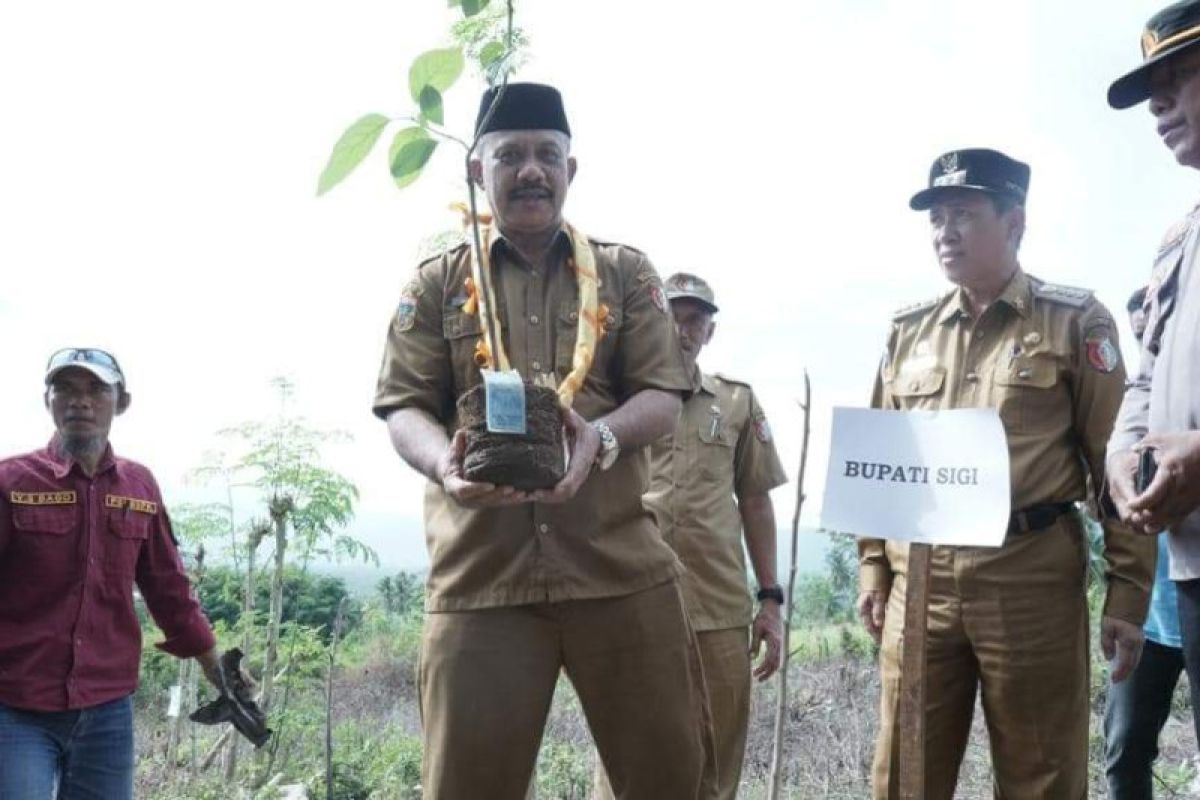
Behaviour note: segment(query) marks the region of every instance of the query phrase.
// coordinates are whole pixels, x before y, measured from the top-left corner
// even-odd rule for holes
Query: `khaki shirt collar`
[[[717,386],[715,377],[706,373],[701,372],[700,375],[699,386],[699,390],[714,396],[717,394]]]
[[[490,256],[493,263],[498,263],[497,259],[502,255],[507,255],[514,263],[525,264],[524,259],[497,228],[495,237],[492,243]],[[564,226],[560,226],[550,249],[549,253],[571,253],[571,239]]]
[[[995,302],[1006,305],[1023,317],[1029,317],[1032,295],[1032,282],[1019,266],[1010,281]],[[940,325],[970,317],[965,292],[960,288],[952,293],[937,320]]]
[[[1027,276],[1019,266],[1013,277],[997,301],[1006,304],[1024,318],[1029,316],[1032,298],[1032,284]]]

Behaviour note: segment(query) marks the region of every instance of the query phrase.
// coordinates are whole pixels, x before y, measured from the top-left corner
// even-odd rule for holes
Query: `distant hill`
[[[423,574],[428,571],[428,561],[423,548],[418,551],[411,546],[413,539],[420,540],[420,533],[412,521],[398,515],[390,519],[385,515],[372,515],[370,528],[357,530],[356,534],[379,552],[381,566],[377,567],[360,563],[316,563],[311,568],[313,572],[343,579],[350,593],[360,598],[373,594],[380,579],[402,571]],[[828,539],[812,528],[802,528],[798,541],[798,573],[822,573],[826,569],[824,560],[828,547]],[[778,574],[781,582],[786,581],[790,546],[790,530],[780,530],[777,534],[777,548],[779,556]],[[397,539],[405,541],[402,546],[397,546]]]
[[[350,594],[358,598],[365,598],[373,595],[380,580],[402,571],[397,569],[359,564],[343,564],[324,564],[314,565],[313,572],[341,579],[345,584]]]

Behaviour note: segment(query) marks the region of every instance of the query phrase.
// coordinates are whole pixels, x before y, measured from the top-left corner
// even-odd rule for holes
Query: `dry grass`
[[[802,634],[797,644],[802,654],[792,665],[791,692],[786,730],[785,796],[797,799],[858,800],[869,796],[869,769],[878,714],[878,674],[872,654],[864,651],[857,636],[828,629]],[[393,651],[372,653],[358,666],[343,672],[338,682],[334,712],[338,721],[351,721],[375,733],[419,734],[414,661]],[[562,680],[548,722],[539,766],[538,791],[539,800],[586,800],[592,767],[591,739],[579,705],[567,681]],[[187,771],[167,768],[162,762],[163,737],[161,723],[150,723],[143,714],[139,719],[139,775],[137,796],[157,800],[218,797],[182,780]],[[1163,735],[1157,771],[1162,780],[1155,797],[1187,797],[1195,748],[1185,684],[1181,682],[1172,716]],[[755,690],[741,798],[762,800],[769,766],[776,681]],[[977,710],[974,730],[961,773],[958,798],[983,800],[992,797],[989,756],[981,712]],[[1104,699],[1104,681],[1100,675],[1094,677],[1091,767],[1091,797],[1104,798],[1101,725]],[[200,749],[212,737],[204,730]]]
[[[869,772],[878,715],[878,672],[871,655],[835,655],[827,658],[793,663],[790,681],[792,695],[785,730],[785,796],[796,799],[860,800],[870,796]],[[1156,798],[1183,798],[1199,796],[1188,792],[1196,746],[1192,731],[1186,681],[1180,681],[1173,712],[1161,739],[1161,754],[1155,769],[1160,778]],[[764,799],[770,758],[776,681],[755,689],[741,795],[746,800]],[[989,800],[993,797],[988,742],[981,709],[977,707],[974,727],[960,774],[958,797],[964,800]],[[568,683],[562,682],[547,731],[547,744],[561,743],[590,754],[590,737]],[[1103,679],[1095,676],[1090,762],[1091,798],[1107,797],[1103,773]],[[573,786],[555,794],[539,793],[540,798],[576,799]]]

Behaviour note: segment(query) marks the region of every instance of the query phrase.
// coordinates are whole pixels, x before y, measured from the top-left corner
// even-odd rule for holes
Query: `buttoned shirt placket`
[[[84,645],[83,633],[87,626],[88,596],[91,586],[101,578],[97,573],[95,546],[96,520],[101,519],[103,512],[98,506],[95,484],[100,475],[113,465],[101,466],[95,476],[89,477],[75,474],[75,463],[68,459],[64,470],[57,476],[64,480],[69,479],[78,492],[82,482],[86,481],[87,487],[86,492],[79,492],[85,498],[81,522],[81,542],[84,570],[78,585],[79,605],[70,634],[72,641],[72,660],[65,681],[68,707],[76,707],[81,704],[78,692],[76,676],[81,661],[80,652]]]

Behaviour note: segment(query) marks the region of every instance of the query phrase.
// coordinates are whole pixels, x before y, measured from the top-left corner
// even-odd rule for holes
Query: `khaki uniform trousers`
[[[564,670],[574,686],[594,738],[621,800],[710,798],[715,775],[699,659],[676,581],[626,596],[430,614],[426,618],[419,669],[419,688],[424,740],[422,776],[425,797],[434,800],[520,800],[526,797],[559,671]]]
[[[696,632],[703,669],[706,693],[712,717],[717,773],[716,800],[733,800],[737,795],[745,752],[750,712],[751,690],[751,664],[748,627]],[[614,796],[602,763],[598,761],[594,770],[592,800],[613,800]]]
[[[927,655],[925,772],[927,800],[951,800],[968,739],[979,686],[990,740],[996,798],[1007,800],[1081,800],[1087,796],[1089,697],[1088,624],[1086,597],[1086,536],[1078,519],[1068,514],[1046,529],[1009,535],[1001,548],[933,547],[931,568]],[[904,612],[905,576],[897,575],[887,604],[881,656],[882,693],[880,729],[873,766],[874,799],[885,800],[897,797],[898,732],[896,728]]]

